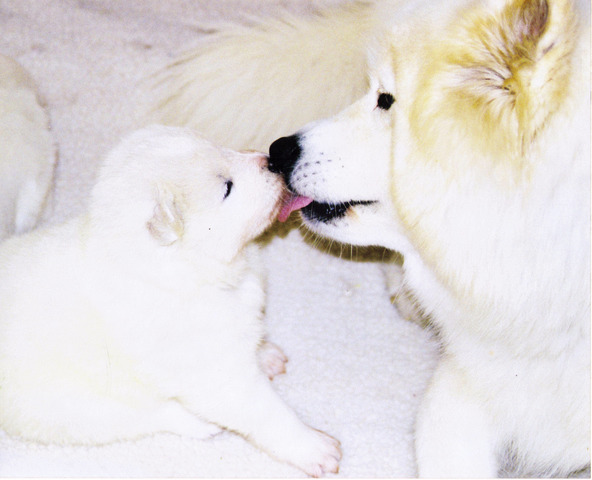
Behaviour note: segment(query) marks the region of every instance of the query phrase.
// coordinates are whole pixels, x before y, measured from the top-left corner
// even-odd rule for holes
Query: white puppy
[[[282,370],[285,359],[277,347],[263,342],[262,310],[265,296],[256,263],[256,250],[248,243],[272,223],[280,208],[284,186],[279,176],[268,171],[265,155],[220,149],[181,128],[152,126],[132,134],[107,157],[92,195],[89,212],[64,224],[5,241],[0,250],[0,425],[11,435],[46,443],[99,444],[165,431],[202,438],[218,431],[218,426],[238,432],[276,458],[290,463],[311,475],[337,471],[341,454],[336,440],[303,424],[275,393],[266,377]]]
[[[36,224],[45,205],[52,184],[56,155],[54,143],[50,134],[48,117],[37,95],[34,83],[28,73],[15,61],[0,54],[0,239],[14,233],[21,233],[31,229]]]

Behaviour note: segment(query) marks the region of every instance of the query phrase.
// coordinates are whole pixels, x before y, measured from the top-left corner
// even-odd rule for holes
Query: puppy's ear
[[[156,185],[155,204],[153,214],[151,218],[147,223],[147,228],[151,235],[160,245],[165,246],[171,245],[177,241],[183,236],[184,230],[184,213],[182,193],[172,185],[164,184]]]

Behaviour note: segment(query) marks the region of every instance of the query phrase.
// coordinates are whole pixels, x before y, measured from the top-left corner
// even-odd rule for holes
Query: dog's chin
[[[305,228],[318,236],[348,245],[367,246],[373,243],[368,241],[364,238],[360,238],[360,233],[354,221],[350,221],[347,216],[336,218],[329,222],[323,222],[307,218],[301,211],[301,214]]]
[[[299,209],[304,224],[308,230],[320,236],[345,244],[360,246],[371,246],[382,247],[404,253],[412,250],[409,242],[404,233],[400,231],[393,219],[393,212],[380,201],[354,201],[339,203],[325,203],[314,201]]]
[[[375,232],[374,226],[376,216],[375,207],[379,206],[377,201],[353,201],[337,203],[324,203],[314,201],[308,205],[302,208],[300,212],[303,222],[307,229],[321,236],[346,244],[362,246],[375,245],[381,245],[381,238],[374,238]]]

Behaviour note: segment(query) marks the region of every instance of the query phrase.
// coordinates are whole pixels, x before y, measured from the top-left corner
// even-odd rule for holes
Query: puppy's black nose
[[[270,155],[268,168],[273,172],[282,174],[287,181],[297,161],[301,154],[301,149],[298,135],[291,135],[293,136],[279,138],[271,144],[269,151]]]

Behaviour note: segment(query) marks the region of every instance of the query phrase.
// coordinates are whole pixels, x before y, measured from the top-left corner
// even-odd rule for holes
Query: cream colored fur
[[[0,55],[0,192],[0,239],[13,234],[23,233],[36,225],[47,202],[51,189],[56,159],[56,150],[49,129],[49,120],[37,94],[34,83],[29,74],[15,61],[5,56]]]
[[[243,141],[250,142],[249,131],[261,128],[268,134],[288,124],[285,114],[300,122],[300,111],[321,105],[325,98],[349,101],[342,92],[369,73],[369,93],[335,116],[300,127],[295,137],[299,151],[283,152],[294,163],[283,171],[294,193],[328,204],[356,201],[372,202],[348,208],[344,216],[322,221],[304,211],[305,223],[314,231],[343,242],[387,247],[404,254],[405,281],[439,332],[444,352],[421,406],[416,428],[417,463],[419,476],[495,476],[507,468],[518,474],[563,475],[590,465],[590,8],[586,1],[554,0],[420,1],[371,3],[361,16],[363,25],[374,25],[376,37],[349,38],[353,44],[337,53],[342,66],[335,75],[335,57],[328,59],[329,68],[311,47],[350,31],[351,22],[341,9],[323,15],[334,24],[331,36],[302,19],[299,56],[267,56],[257,48],[257,56],[250,57],[252,39],[260,39],[267,26],[222,36],[220,49],[213,40],[205,54],[188,56],[171,70],[173,77],[188,84],[171,83],[169,108],[174,108],[177,93],[199,90],[201,95],[226,91],[226,101],[250,113],[249,122],[236,121],[225,109],[183,111],[182,119],[212,134],[224,130],[244,132]],[[362,47],[368,52],[368,69],[352,71],[349,67]],[[293,27],[284,26],[283,36],[294,46]],[[294,72],[308,72],[298,84],[289,84]],[[284,84],[290,85],[291,96],[275,95]],[[395,101],[388,109],[379,98],[391,94]],[[333,88],[313,83],[320,78],[332,82]],[[391,24],[388,35],[377,26]],[[368,24],[368,15],[381,19]],[[268,40],[277,43],[277,31]],[[266,77],[268,67],[277,73]],[[209,59],[208,69],[200,62]]]
[[[163,432],[206,438],[225,428],[239,433],[277,459],[293,464],[312,476],[337,471],[340,457],[338,441],[303,424],[275,393],[268,379],[283,371],[286,358],[278,347],[264,341],[262,317],[265,297],[256,248],[249,242],[275,220],[284,189],[282,179],[268,170],[266,156],[256,153],[240,153],[216,147],[183,128],[153,126],[133,133],[107,156],[92,194],[88,212],[65,223],[6,240],[0,247],[0,359],[0,425],[8,434],[43,443],[96,445]]]
[[[189,51],[155,77],[156,84],[164,87],[152,118],[165,123],[189,126],[205,134],[212,140],[233,148],[246,148],[264,151],[277,136],[295,130],[307,122],[333,114],[360,96],[367,89],[367,56],[366,47],[383,29],[381,20],[365,2],[355,2],[350,6],[336,10],[322,10],[305,19],[286,13],[273,19],[251,19],[251,24],[225,24],[210,26],[218,33],[194,50]],[[306,97],[319,98],[314,102],[301,102]],[[335,78],[348,78],[348,82],[335,82]],[[228,134],[229,125],[234,125],[232,135]]]

